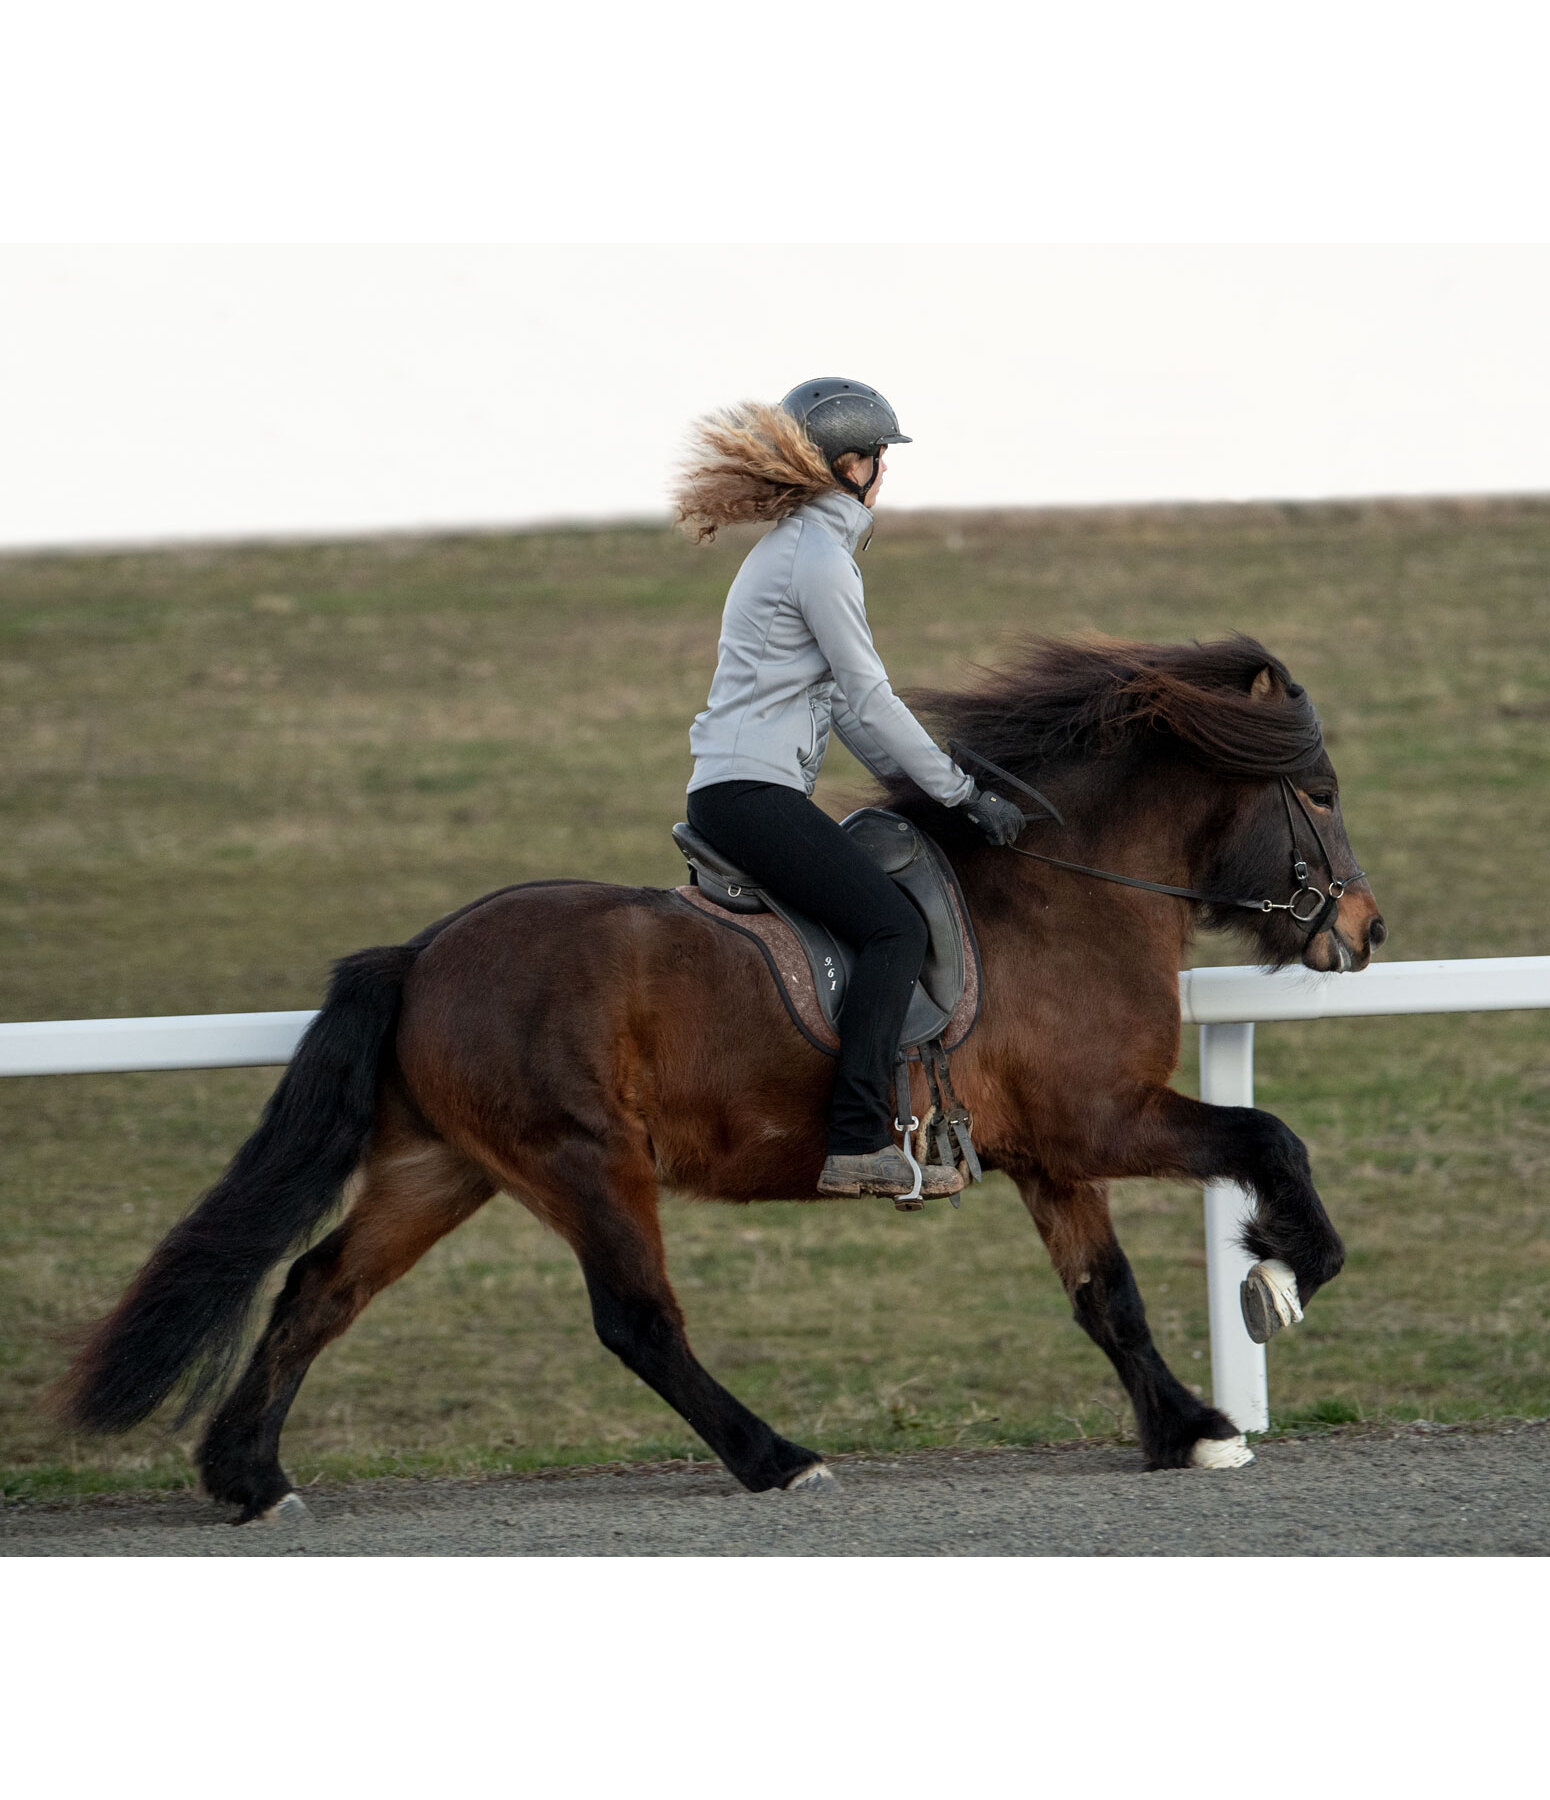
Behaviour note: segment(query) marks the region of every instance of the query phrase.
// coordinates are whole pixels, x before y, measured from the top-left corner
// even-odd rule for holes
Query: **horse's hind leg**
[[[293,1264],[245,1374],[210,1422],[197,1457],[203,1480],[212,1497],[241,1506],[241,1523],[277,1509],[303,1511],[278,1460],[278,1446],[285,1418],[311,1362],[324,1347],[348,1328],[372,1297],[408,1271],[434,1243],[478,1209],[495,1190],[490,1178],[440,1141],[404,1128],[380,1134],[359,1173],[359,1196],[342,1224]]]
[[[1232,1467],[1253,1460],[1237,1428],[1223,1413],[1209,1406],[1182,1385],[1164,1362],[1152,1338],[1133,1272],[1113,1232],[1106,1183],[1058,1183],[1041,1176],[1018,1184],[1072,1303],[1076,1320],[1108,1357],[1134,1405],[1139,1439],[1149,1468]]]
[[[542,1171],[527,1170],[509,1186],[572,1245],[582,1266],[598,1339],[691,1425],[745,1487],[753,1491],[813,1486],[829,1479],[819,1454],[782,1438],[709,1375],[690,1349],[681,1312],[668,1279],[657,1211],[656,1181],[650,1164],[636,1149],[622,1147],[612,1155],[595,1141],[573,1138],[546,1158]]]

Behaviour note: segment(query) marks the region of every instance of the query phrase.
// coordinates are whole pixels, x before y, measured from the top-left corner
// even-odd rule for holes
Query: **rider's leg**
[[[838,825],[800,792],[771,784],[732,782],[694,791],[689,797],[690,824],[768,891],[828,927],[858,951],[840,1022],[841,1045],[830,1104],[829,1156],[869,1156],[892,1147],[891,1072],[903,1022],[926,948],[926,927],[916,907]]]

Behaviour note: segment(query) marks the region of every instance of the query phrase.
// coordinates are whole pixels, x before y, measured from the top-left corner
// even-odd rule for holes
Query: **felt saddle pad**
[[[928,948],[900,1037],[901,1053],[941,1038],[948,1052],[964,1041],[977,1021],[981,986],[979,956],[967,908],[953,869],[936,843],[911,822],[885,809],[865,808],[849,815],[841,824],[907,894],[928,924]],[[685,904],[758,942],[795,1024],[814,1045],[832,1055],[840,1047],[837,1028],[854,959],[853,949],[821,925],[764,891],[685,823],[674,827],[674,839],[691,867],[691,884],[675,891]]]

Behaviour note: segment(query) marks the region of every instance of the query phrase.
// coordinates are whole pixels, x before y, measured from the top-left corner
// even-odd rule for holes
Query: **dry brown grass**
[[[307,1007],[335,954],[403,936],[451,905],[503,883],[559,873],[669,884],[680,877],[667,829],[681,813],[688,721],[705,700],[722,594],[749,535],[696,551],[659,528],[0,560],[0,917],[10,1018]],[[1550,716],[1550,505],[1476,503],[884,517],[863,563],[879,643],[899,685],[959,678],[1022,631],[1090,627],[1150,639],[1252,631],[1284,656],[1325,712],[1356,850],[1372,873],[1400,958],[1546,952],[1546,718]],[[1260,1034],[1261,1097],[1303,1134],[1352,1255],[1348,1272],[1272,1354],[1272,1403],[1284,1417],[1547,1413],[1549,1033],[1541,1015],[1265,1027]],[[912,1220],[872,1207],[667,1208],[671,1261],[704,1360],[784,1431],[825,1446],[1004,1441],[1128,1428],[1122,1395],[1068,1311],[1015,1196],[995,1180],[963,1207]],[[509,1203],[499,1201],[438,1249],[317,1365],[286,1441],[298,1471],[474,1467],[691,1449],[689,1432],[596,1346],[570,1255]],[[107,1447],[58,1438],[35,1405],[64,1356],[53,1332],[105,1305],[249,1128],[273,1077],[253,1071],[15,1081],[0,1085],[0,1421],[12,1489],[187,1478],[180,1451],[154,1427]],[[1163,1349],[1190,1381],[1207,1378],[1198,1195],[1162,1185],[1128,1185],[1115,1204]],[[832,807],[864,788],[839,752],[822,789]],[[1238,960],[1233,947],[1206,942],[1198,960]]]

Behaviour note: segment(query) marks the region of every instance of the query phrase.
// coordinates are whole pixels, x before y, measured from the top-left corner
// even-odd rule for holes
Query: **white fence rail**
[[[0,1023],[0,1076],[122,1072],[282,1065],[289,1061],[306,1026],[316,1016],[313,1010],[253,1013]]]
[[[1183,1022],[1200,1026],[1201,1098],[1220,1105],[1253,1105],[1253,1031],[1255,1022],[1430,1013],[1550,1008],[1550,956],[1379,964],[1360,974],[1320,975],[1298,968],[1269,974],[1243,967],[1198,969],[1180,975]],[[149,1018],[0,1023],[0,1076],[17,1076],[280,1065],[288,1061],[314,1012],[290,1011]],[[1213,1400],[1244,1430],[1263,1430],[1269,1425],[1265,1350],[1248,1339],[1239,1311],[1238,1287],[1251,1262],[1236,1242],[1236,1232],[1250,1202],[1234,1184],[1211,1183],[1204,1189]]]
[[[1181,1011],[1185,1023],[1200,1026],[1201,1099],[1217,1105],[1254,1105],[1253,1042],[1254,1022],[1409,1014],[1550,1008],[1550,956],[1378,964],[1359,974],[1324,975],[1297,968],[1269,974],[1250,968],[1198,969],[1181,974]],[[1269,1423],[1266,1353],[1244,1330],[1238,1298],[1239,1284],[1253,1261],[1237,1244],[1237,1233],[1251,1202],[1234,1183],[1209,1183],[1204,1196],[1213,1402],[1244,1430],[1263,1431]]]

